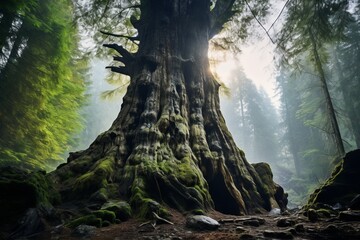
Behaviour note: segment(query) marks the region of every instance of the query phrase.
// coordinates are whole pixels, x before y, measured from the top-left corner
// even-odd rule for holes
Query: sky
[[[278,96],[276,93],[276,71],[274,59],[274,52],[275,48],[271,41],[265,38],[259,40],[253,41],[251,45],[247,45],[241,48],[241,52],[235,56],[230,55],[223,57],[224,59],[214,66],[212,70],[213,70],[225,85],[230,82],[233,77],[232,72],[237,68],[242,68],[247,77],[253,81],[257,88],[263,88],[270,98],[274,106],[278,108],[280,104]]]
[[[281,107],[279,97],[276,92],[276,81],[275,50],[276,46],[272,42],[264,30],[258,23],[252,26],[251,32],[255,33],[256,37],[250,35],[250,39],[247,42],[240,46],[241,52],[233,56],[228,55],[213,69],[217,74],[222,82],[226,83],[231,80],[231,74],[232,70],[241,67],[248,78],[251,79],[258,88],[263,88],[270,98],[273,104],[277,108]],[[266,20],[262,20],[263,27],[268,30],[270,36],[274,38],[280,30],[282,23],[282,16],[284,16],[284,12],[280,13],[286,2],[286,0],[275,0],[269,12],[270,12]]]

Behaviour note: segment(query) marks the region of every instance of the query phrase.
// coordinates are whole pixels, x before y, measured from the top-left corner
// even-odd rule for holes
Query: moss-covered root
[[[264,208],[269,211],[273,208],[280,208],[282,212],[283,210],[284,212],[287,208],[287,204],[288,202],[287,197],[287,193],[285,193],[282,187],[277,184],[273,181],[273,175],[269,164],[263,162],[261,163],[252,164],[259,176],[262,183],[257,186],[260,193],[265,204]]]
[[[136,215],[143,218],[152,218],[154,212],[161,217],[167,218],[169,215],[165,206],[177,209],[180,211],[184,212],[196,210],[203,210],[211,208],[210,200],[205,197],[210,195],[204,193],[203,187],[197,186],[185,186],[175,175],[171,174],[167,175],[159,171],[153,171],[140,174],[138,173],[132,185],[130,203]]]
[[[45,172],[37,171],[39,172],[32,172],[24,171],[20,169],[11,167],[5,167],[0,169],[0,191],[1,195],[0,200],[0,205],[4,206],[0,212],[0,224],[5,223],[9,224],[16,220],[29,208],[35,208],[40,206],[44,206],[48,207],[54,204],[59,203],[60,199],[59,195],[52,186],[52,182],[46,178]]]
[[[107,210],[98,210],[96,211],[95,211],[90,214],[76,218],[77,219],[72,220],[66,224],[67,227],[74,228],[78,226],[83,224],[98,227],[98,228],[108,226],[108,225],[116,222],[116,215],[114,212]]]

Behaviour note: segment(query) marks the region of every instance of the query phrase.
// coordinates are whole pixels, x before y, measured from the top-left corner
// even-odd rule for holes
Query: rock
[[[242,233],[246,231],[246,229],[242,227],[238,226],[237,228],[236,226],[235,232],[238,233]]]
[[[274,208],[280,208],[281,212],[286,210],[287,208],[288,198],[287,200],[288,195],[284,191],[284,189],[273,181],[273,174],[272,172],[269,164],[262,162],[258,163],[256,163],[252,164],[255,170],[258,174],[263,184],[264,188],[264,194],[269,195],[269,201],[265,203],[267,205],[266,208],[269,211]]]
[[[186,226],[192,228],[202,230],[214,230],[218,228],[219,228],[220,224],[215,220],[207,216],[203,215],[191,215],[186,218]]]
[[[343,221],[360,221],[360,212],[358,211],[354,212],[356,211],[341,211],[339,215],[339,219]]]
[[[14,226],[26,213],[30,209],[41,208],[41,206],[50,206],[55,203],[59,203],[60,197],[56,190],[53,187],[53,183],[47,177],[45,172],[39,171],[30,172],[22,169],[10,166],[5,167],[0,167],[0,180],[1,206],[6,206],[1,209],[0,214],[0,226],[7,224]]]
[[[274,208],[270,210],[272,211],[269,212],[269,215],[273,216],[280,215],[281,214],[281,210],[278,208]]]
[[[74,229],[72,233],[74,236],[81,237],[89,237],[93,235],[94,235],[95,231],[96,231],[96,227],[87,225],[79,225]]]
[[[45,228],[45,224],[39,213],[39,211],[35,208],[31,208],[27,210],[25,214],[21,219],[16,229],[11,235],[11,239],[16,239],[20,237],[32,235],[36,233],[38,233],[44,230]]]
[[[100,209],[107,210],[114,212],[116,214],[116,218],[122,220],[120,221],[125,221],[129,219],[130,218],[132,214],[130,205],[126,202],[122,201],[116,201],[112,200],[104,204]]]
[[[294,238],[292,234],[289,232],[279,231],[265,230],[263,233],[264,237],[268,238],[283,239],[292,239]]]
[[[295,221],[287,218],[282,218],[278,220],[276,225],[279,227],[288,227],[293,226],[295,225]]]
[[[318,219],[318,215],[316,211],[317,210],[311,209],[309,209],[306,214],[309,220],[309,221],[314,222],[316,222]]]
[[[314,206],[319,203],[327,204],[333,206],[334,206],[334,210],[340,209],[344,206],[350,206],[352,200],[356,199],[356,197],[360,192],[360,184],[358,184],[360,181],[360,149],[355,150],[347,153],[344,158],[338,163],[334,169],[330,178],[320,187],[313,192],[310,196],[307,206],[307,208],[315,208]]]

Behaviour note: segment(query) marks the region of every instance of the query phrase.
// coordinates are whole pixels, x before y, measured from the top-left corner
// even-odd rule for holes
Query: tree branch
[[[210,39],[217,34],[222,30],[223,26],[235,13],[236,12],[232,10],[235,0],[217,0],[215,6],[213,9],[210,13],[210,26],[209,39]]]
[[[131,72],[128,67],[120,66],[119,67],[113,66],[107,66],[106,69],[111,69],[112,72],[114,72],[122,74],[129,76],[131,75]]]
[[[116,34],[108,32],[101,30],[100,31],[101,33],[107,35],[117,37],[126,38],[133,42],[136,41],[140,40],[139,39],[139,37],[134,37],[120,34]]]
[[[273,44],[275,44],[275,42],[270,35],[266,28],[265,28],[257,17],[255,13],[251,7],[250,6],[248,2],[248,1],[245,0],[245,2],[250,11],[254,18],[265,32]]]
[[[117,52],[121,54],[121,55],[125,60],[126,61],[130,62],[130,61],[134,60],[134,57],[132,53],[131,53],[121,46],[117,44],[103,44],[103,46],[108,48],[116,50]]]

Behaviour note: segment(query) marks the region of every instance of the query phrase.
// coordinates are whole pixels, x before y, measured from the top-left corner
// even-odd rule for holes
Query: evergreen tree
[[[81,124],[78,110],[84,99],[84,90],[85,86],[83,78],[85,66],[78,53],[74,53],[77,47],[76,30],[72,26],[71,2],[66,0],[56,1],[33,1],[11,1],[1,2],[1,31],[6,35],[2,35],[0,79],[0,136],[1,134],[0,145],[1,165],[16,164],[26,168],[35,168],[52,169],[62,160],[60,156],[71,144],[73,133],[81,129]],[[6,22],[11,22],[11,28]]]
[[[344,155],[345,151],[340,131],[338,122],[329,90],[325,72],[327,60],[326,44],[341,39],[344,35],[344,31],[350,20],[348,9],[348,1],[342,1],[326,0],[316,1],[309,0],[305,1],[290,1],[287,6],[288,14],[278,43],[285,56],[285,60],[294,65],[296,61],[300,61],[304,53],[313,63],[314,70],[315,70],[324,95],[326,106],[325,110],[331,124],[331,134],[333,134],[339,156]]]

